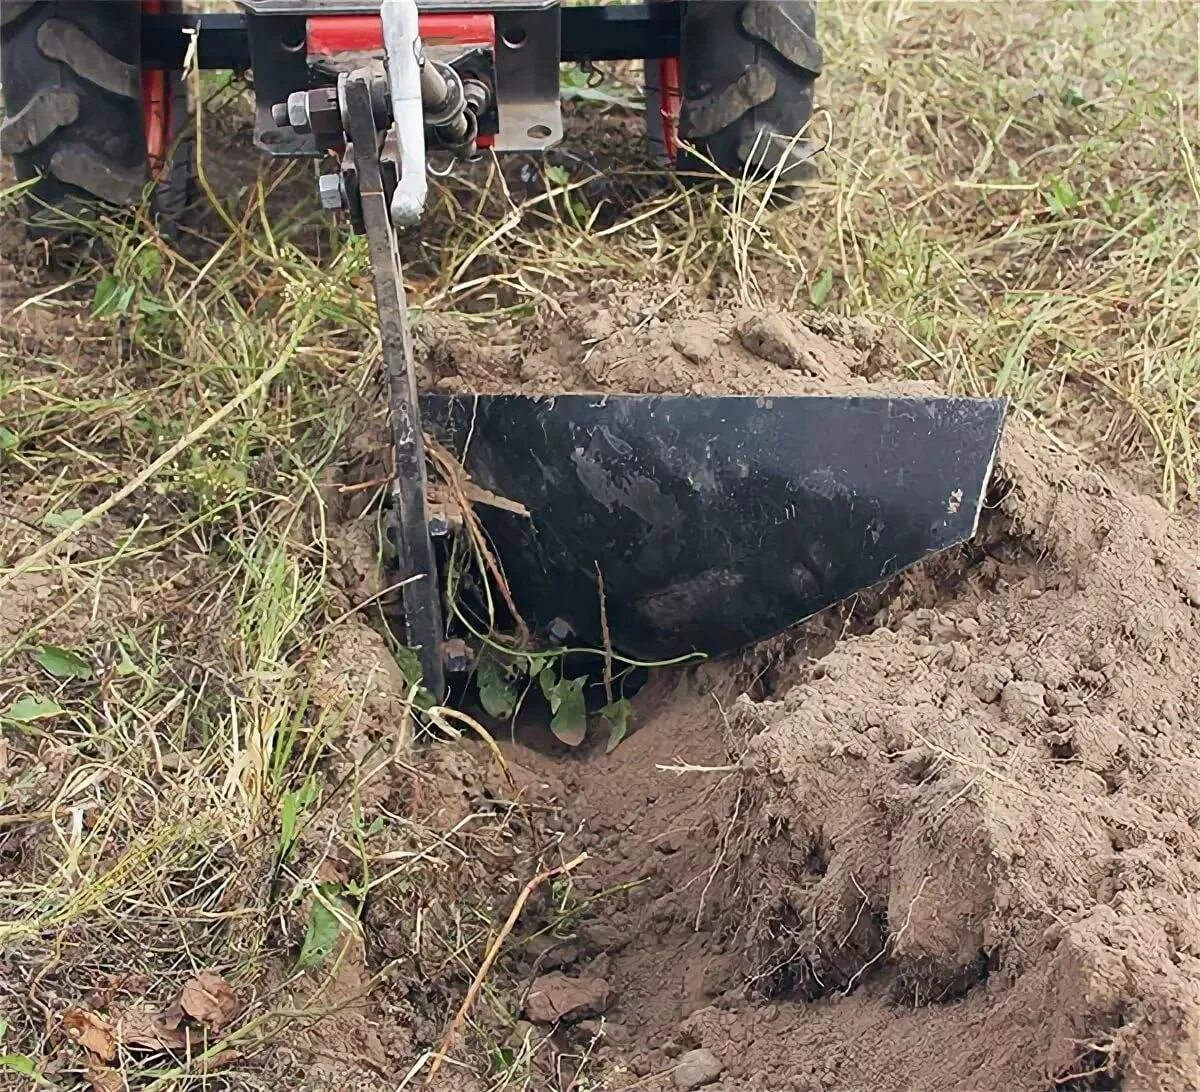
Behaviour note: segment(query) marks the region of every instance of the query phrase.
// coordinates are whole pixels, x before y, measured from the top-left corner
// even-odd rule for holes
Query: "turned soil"
[[[595,1002],[561,1018],[551,1047],[608,1058],[610,1086],[672,1087],[672,1071],[691,1050],[710,1050],[724,1067],[714,1087],[741,1089],[1187,1088],[1200,1074],[1200,928],[1193,902],[1200,871],[1200,758],[1196,712],[1200,695],[1200,585],[1195,524],[1084,465],[1058,443],[1010,421],[984,522],[975,540],[735,661],[657,675],[635,700],[637,731],[609,755],[600,737],[571,752],[534,727],[520,731],[505,753],[558,811],[564,853],[590,852],[573,896],[588,902],[571,938],[529,956],[528,978],[551,992],[588,994]],[[524,334],[520,347],[456,353],[453,332],[441,341],[442,386],[764,392],[850,387],[894,370],[886,338],[865,325],[820,317],[685,309],[667,319],[633,289],[618,297],[602,285],[593,301]],[[550,1020],[543,997],[525,1013]]]

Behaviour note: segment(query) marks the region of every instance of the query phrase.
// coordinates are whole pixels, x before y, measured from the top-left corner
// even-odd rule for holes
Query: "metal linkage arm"
[[[439,702],[445,691],[442,649],[443,627],[440,584],[429,526],[425,453],[418,401],[414,357],[401,267],[380,160],[380,138],[373,107],[369,73],[359,69],[347,78],[342,91],[346,131],[352,142],[357,194],[367,244],[381,334],[383,360],[387,378],[395,467],[393,494],[397,518],[399,563],[402,576],[410,581],[401,588],[409,642],[418,652],[425,686]]]

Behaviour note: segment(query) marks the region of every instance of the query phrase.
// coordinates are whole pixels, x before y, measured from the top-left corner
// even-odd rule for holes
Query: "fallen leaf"
[[[86,1077],[93,1092],[126,1092],[126,1082],[119,1071],[96,1061],[89,1061],[86,1070]]]
[[[211,972],[201,972],[184,984],[177,1002],[183,1013],[217,1031],[236,1014],[238,1007],[236,996],[231,986],[220,976]]]
[[[52,699],[43,697],[39,695],[28,694],[18,700],[10,707],[5,715],[8,719],[20,723],[26,723],[56,715],[63,712],[62,708]]]
[[[149,1050],[178,1050],[187,1049],[188,1041],[186,1032],[179,1027],[179,1021],[171,1022],[167,1015],[150,1006],[135,1006],[123,1010],[117,1015],[114,1028],[117,1039],[124,1046]]]
[[[71,1038],[91,1053],[105,1061],[111,1061],[117,1056],[117,1044],[109,1025],[99,1014],[77,1007],[71,1007],[64,1012],[61,1019],[64,1027]]]
[[[62,679],[89,679],[93,673],[90,665],[80,654],[70,649],[48,644],[40,647],[35,656],[35,660],[42,669],[55,678]]]
[[[307,969],[321,966],[330,955],[339,935],[341,927],[340,919],[330,905],[341,889],[337,884],[320,884],[318,888],[318,893],[311,903],[306,931],[298,959],[298,966]]]

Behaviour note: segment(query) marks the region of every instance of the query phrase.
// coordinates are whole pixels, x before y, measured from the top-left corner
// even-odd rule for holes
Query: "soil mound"
[[[722,1066],[710,1087],[733,1089],[888,1089],[1200,1087],[1200,924],[1193,903],[1200,872],[1199,706],[1200,585],[1195,522],[1125,488],[1038,433],[1010,424],[988,514],[978,538],[733,664],[662,676],[636,699],[639,730],[609,756],[600,741],[570,753],[526,734],[508,748],[514,760],[541,776],[560,805],[565,840],[593,854],[592,872],[576,881],[590,908],[579,921],[575,947],[555,953],[553,971],[607,986],[605,1019],[560,1022],[558,1046],[608,1057],[610,1086],[670,1087],[681,1058],[709,1050]],[[589,303],[533,325],[521,346],[497,344],[463,357],[443,330],[437,384],[445,389],[584,389],[753,393],[861,390],[897,373],[886,338],[866,325],[809,314],[794,317],[657,303],[598,284]],[[530,982],[549,968],[530,958]]]
[[[1200,800],[1196,709],[1200,695],[1200,580],[1193,527],[1013,425],[1004,448],[995,507],[975,545],[896,580],[882,608],[823,656],[791,664],[795,686],[772,701],[726,700],[747,682],[715,667],[641,699],[644,728],[612,755],[592,762],[569,756],[565,804],[606,866],[605,883],[641,881],[599,910],[621,937],[621,947],[580,970],[607,978],[613,997],[608,1014],[633,1073],[669,1075],[682,1051],[706,1048],[724,1064],[716,1088],[885,1089],[1196,1087],[1200,1064],[1200,928],[1193,896],[1200,875]],[[669,772],[681,757],[710,771]]]
[[[1176,524],[1153,502],[1127,494],[1014,427],[1003,457],[1004,496],[983,556],[953,595],[842,643],[778,703],[740,706],[735,719],[753,733],[744,761],[751,772],[738,870],[735,929],[752,979],[770,997],[842,996],[873,979],[877,1005],[903,1006],[911,1032],[847,1041],[845,1078],[872,1087],[926,1087],[1042,1087],[1123,1074],[1137,1086],[1192,1087],[1200,1070],[1200,931],[1194,903],[1200,856],[1196,715],[1200,686],[1200,599],[1193,530]]]
[[[601,390],[624,393],[775,394],[835,393],[861,387],[867,379],[889,379],[887,390],[927,391],[925,385],[895,381],[896,359],[885,332],[865,321],[816,312],[789,314],[752,308],[728,308],[684,299],[657,286],[599,280],[584,296],[563,301],[545,314],[495,332],[484,343],[461,322],[427,315],[418,331],[430,386],[448,393],[513,392],[539,394]]]

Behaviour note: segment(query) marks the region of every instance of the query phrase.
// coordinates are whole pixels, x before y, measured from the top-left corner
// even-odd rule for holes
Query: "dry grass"
[[[377,681],[367,676],[329,701],[323,671],[347,631],[330,624],[351,608],[330,523],[330,468],[351,462],[342,441],[379,415],[378,346],[361,249],[318,220],[305,174],[229,172],[210,152],[206,173],[236,230],[203,214],[173,243],[146,222],[102,224],[72,268],[46,273],[39,250],[10,242],[0,383],[0,1007],[9,1077],[62,1089],[86,1087],[81,1052],[64,1039],[59,1017],[69,1003],[166,1002],[193,970],[217,970],[232,982],[244,1007],[235,1026],[215,1038],[239,1053],[208,1077],[205,1058],[125,1054],[115,1062],[132,1088],[278,1088],[283,1045],[341,995],[318,988],[344,968],[336,957],[307,971],[296,963],[319,902],[353,936],[364,886],[393,908],[413,952],[361,968],[393,982],[442,981],[425,1010],[375,984],[377,1010],[405,1029],[414,1063],[441,1032],[531,862],[513,866],[510,839],[523,820],[492,803],[439,828],[420,819],[444,774],[409,766],[364,710]],[[1001,392],[1106,458],[1147,474],[1168,502],[1196,496],[1200,381],[1195,7],[1133,4],[827,4],[823,9],[828,68],[813,136],[831,135],[820,178],[796,210],[770,211],[754,189],[703,195],[657,180],[632,147],[634,126],[615,116],[583,123],[605,146],[578,144],[532,192],[517,195],[494,165],[440,192],[431,231],[409,249],[422,307],[460,314],[483,337],[499,322],[517,325],[601,277],[646,279],[735,298],[806,302],[828,270],[833,284],[826,306],[896,324],[911,349],[911,371],[963,390]],[[491,1054],[494,1087],[547,1087],[526,1047]],[[509,1014],[502,990],[484,989],[475,1037],[499,1043]],[[87,664],[87,677],[56,678],[36,657],[47,645],[70,649]],[[31,695],[56,706],[41,719],[13,719],[14,702]],[[471,893],[475,868],[503,882]],[[395,1088],[404,1071],[360,1078]],[[79,525],[65,545],[47,546],[64,527]],[[597,181],[591,161],[617,168]],[[16,191],[0,198],[11,222]]]

